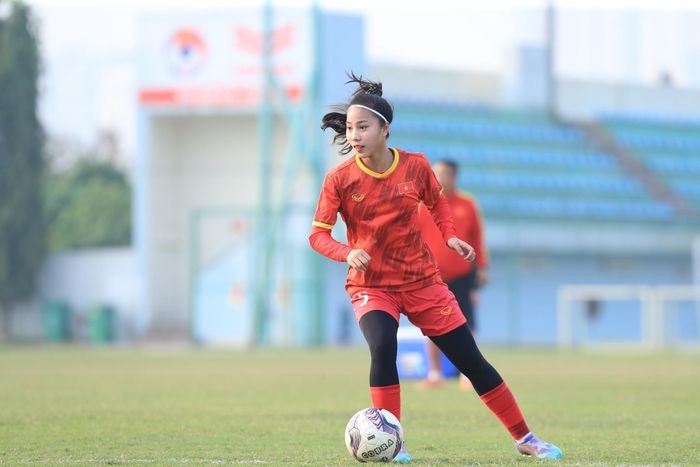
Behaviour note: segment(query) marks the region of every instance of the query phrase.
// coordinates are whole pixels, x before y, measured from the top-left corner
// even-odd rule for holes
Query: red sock
[[[511,435],[515,440],[519,440],[530,432],[529,428],[517,403],[514,396],[508,387],[504,381],[495,388],[479,397],[487,406],[499,419],[503,425],[507,428]]]
[[[395,385],[379,387],[369,387],[372,401],[374,407],[388,410],[390,412],[400,420],[400,408],[401,404],[400,391],[400,384]]]

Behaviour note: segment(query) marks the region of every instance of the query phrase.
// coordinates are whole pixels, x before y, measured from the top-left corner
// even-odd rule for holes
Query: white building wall
[[[71,309],[74,337],[80,339],[85,337],[85,318],[90,309],[96,306],[108,305],[114,308],[116,315],[116,337],[121,340],[137,337],[142,333],[143,317],[137,313],[138,287],[138,277],[136,273],[136,258],[134,250],[127,247],[121,248],[100,248],[66,251],[53,254],[48,257],[40,274],[38,301],[44,303],[52,301],[65,303]],[[42,329],[41,324],[40,303],[36,303],[31,312],[18,321],[16,331],[19,337],[38,338],[36,331]]]
[[[149,213],[147,241],[148,259],[148,305],[154,330],[186,331],[189,321],[190,297],[190,257],[192,247],[199,248],[204,246],[191,244],[190,224],[194,211],[208,208],[229,207],[252,210],[256,207],[260,196],[259,147],[256,117],[245,115],[191,115],[187,116],[153,116],[150,125]],[[271,185],[280,190],[287,139],[285,126],[278,122],[275,131]],[[273,191],[273,199],[279,199],[279,193]]]
[[[700,91],[696,89],[681,89],[658,86],[654,87],[638,85],[614,84],[599,82],[589,82],[561,79],[557,84],[557,106],[561,115],[569,118],[585,120],[592,120],[610,112],[648,115],[655,118],[665,117],[673,119],[697,119],[700,114]]]

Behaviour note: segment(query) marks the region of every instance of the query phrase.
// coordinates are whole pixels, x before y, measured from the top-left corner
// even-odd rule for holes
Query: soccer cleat
[[[535,456],[541,459],[560,459],[563,457],[563,453],[560,448],[550,443],[545,442],[539,439],[534,434],[530,433],[521,441],[516,443],[516,448],[521,455]]]
[[[411,455],[409,454],[405,448],[405,446],[402,446],[398,454],[394,457],[393,462],[405,464],[410,463],[412,459]]]

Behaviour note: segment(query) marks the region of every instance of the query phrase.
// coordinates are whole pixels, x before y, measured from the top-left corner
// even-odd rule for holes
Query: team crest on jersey
[[[413,180],[408,181],[397,184],[398,193],[401,195],[411,193],[415,191]]]
[[[351,197],[354,201],[359,202],[363,201],[365,197],[365,194],[363,193],[356,193],[351,195]]]
[[[441,310],[440,309],[440,314],[444,316],[447,316],[451,314],[452,312],[452,308],[453,307],[449,306],[445,308]]]

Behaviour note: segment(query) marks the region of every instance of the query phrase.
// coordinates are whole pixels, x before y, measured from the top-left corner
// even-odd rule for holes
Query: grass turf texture
[[[186,464],[354,465],[343,443],[343,430],[350,415],[370,404],[367,386],[368,355],[365,349],[337,349],[310,351],[250,351],[87,349],[71,347],[40,348],[0,347],[0,464]],[[570,354],[543,351],[486,349],[485,354],[508,381],[535,433],[563,448],[566,464],[591,465],[616,464],[700,464],[700,354],[634,354],[617,352]],[[507,433],[473,393],[460,392],[454,382],[439,390],[419,391],[413,381],[403,381],[403,422],[408,446],[416,465],[448,465],[553,463],[518,456]]]

